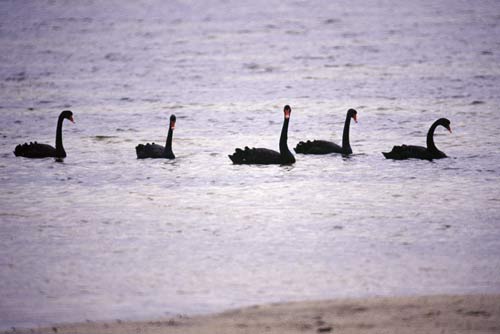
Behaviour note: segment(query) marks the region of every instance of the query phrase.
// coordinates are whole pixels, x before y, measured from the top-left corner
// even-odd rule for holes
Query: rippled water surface
[[[204,1],[89,1],[40,1],[0,1],[0,231],[0,328],[42,325],[57,322],[117,319],[144,319],[181,313],[213,312],[244,305],[281,301],[360,296],[461,293],[500,293],[500,4],[496,1],[325,1]],[[236,147],[248,145],[277,149],[284,104],[293,106],[288,140],[290,148],[303,139],[328,139],[340,142],[346,109],[357,108],[360,123],[351,125],[352,157],[297,155],[294,166],[234,166],[227,157]],[[63,163],[17,158],[12,153],[16,144],[32,140],[53,144],[57,116],[62,109],[72,109],[77,124],[64,123],[64,143],[68,156]],[[396,144],[424,145],[427,128],[439,117],[450,118],[453,134],[437,129],[435,143],[450,158],[434,161],[386,161],[381,153]],[[164,143],[170,113],[177,116],[173,147],[176,161],[136,160],[134,146],[149,141]]]

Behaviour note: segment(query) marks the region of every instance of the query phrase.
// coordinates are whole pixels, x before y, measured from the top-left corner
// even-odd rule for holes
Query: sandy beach
[[[213,315],[189,317],[180,316],[152,321],[130,322],[118,320],[111,322],[89,322],[77,324],[54,325],[46,328],[22,330],[12,329],[3,333],[100,333],[104,334],[131,333],[186,333],[196,333],[200,334],[211,333],[268,333],[272,334],[285,333],[399,333],[500,333],[500,295],[467,295],[465,296],[435,296],[388,298],[348,299],[341,300],[297,302],[248,307]]]

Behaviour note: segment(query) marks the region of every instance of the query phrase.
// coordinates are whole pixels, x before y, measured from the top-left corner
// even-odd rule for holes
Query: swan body
[[[138,159],[153,158],[161,158],[174,159],[175,155],[170,151],[165,151],[165,147],[160,145],[153,142],[154,143],[148,143],[144,145],[140,144],[136,146],[136,151],[137,157]]]
[[[228,156],[234,164],[281,164],[282,162],[280,153],[276,151],[270,149],[264,148],[253,148],[245,147],[244,150],[237,148],[233,154]]]
[[[234,153],[228,156],[233,163],[234,164],[260,164],[264,165],[275,164],[291,164],[295,163],[295,159],[293,155],[289,150],[287,144],[287,137],[289,120],[291,112],[291,109],[287,104],[284,108],[284,120],[279,144],[280,150],[279,152],[265,148],[253,148],[245,147],[244,149],[236,148]]]
[[[170,124],[168,133],[165,147],[154,143],[140,144],[136,146],[136,154],[138,159],[153,158],[175,159],[175,156],[172,150],[172,144],[173,130],[175,129],[176,117],[175,115],[171,115],[170,120]]]
[[[427,147],[420,146],[408,145],[394,146],[390,152],[382,152],[382,153],[386,159],[403,160],[412,158],[424,160],[429,160],[445,158],[447,157],[445,153],[441,151],[435,146],[433,137],[435,129],[439,126],[443,126],[451,133],[450,121],[445,118],[440,118],[433,123],[429,129],[427,136]]]
[[[66,157],[66,153],[63,146],[62,137],[62,124],[64,119],[67,119],[74,123],[73,117],[73,113],[69,110],[65,110],[60,113],[57,124],[56,133],[56,147],[47,144],[43,144],[36,142],[25,143],[21,145],[16,145],[14,152],[15,156],[19,156],[29,158],[48,158],[46,157],[64,158]]]
[[[56,150],[53,146],[46,144],[41,144],[35,141],[36,142],[25,143],[21,145],[17,145],[14,151],[15,156],[20,156],[28,158],[39,158],[54,157],[58,157],[62,158],[66,157],[66,152],[58,155]]]
[[[302,141],[298,143],[294,149],[296,153],[305,154],[312,154],[319,155],[333,153],[337,153],[341,154],[346,155],[352,154],[352,151],[349,140],[349,135],[350,123],[351,117],[357,123],[357,111],[353,109],[349,109],[347,112],[343,132],[342,146],[332,142],[324,140]]]
[[[341,146],[340,146],[335,143],[329,141],[323,140],[309,140],[305,142],[301,141],[297,145],[294,149],[295,152],[301,154],[308,154],[319,155],[333,153],[342,153],[344,152]],[[352,153],[352,149],[351,152],[344,154],[348,154]]]

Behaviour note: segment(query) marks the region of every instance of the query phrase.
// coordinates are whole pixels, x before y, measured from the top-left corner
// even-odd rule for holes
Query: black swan
[[[56,133],[56,144],[55,148],[50,145],[46,144],[41,144],[36,142],[25,143],[21,145],[17,145],[14,152],[15,156],[20,156],[28,158],[44,158],[49,157],[64,158],[66,157],[66,153],[63,147],[62,134],[62,128],[63,120],[67,119],[74,123],[73,116],[73,112],[66,110],[61,112],[58,118]]]
[[[291,164],[295,163],[295,159],[293,155],[289,150],[287,144],[287,136],[289,121],[291,110],[290,106],[286,105],[284,108],[284,121],[281,133],[279,145],[280,152],[264,148],[251,148],[245,147],[245,149],[236,148],[235,152],[231,155],[228,156],[234,164]]]
[[[428,160],[439,159],[447,157],[445,153],[437,149],[434,143],[434,139],[433,138],[436,127],[440,125],[444,127],[451,133],[450,121],[445,118],[440,118],[432,124],[427,134],[427,147],[406,145],[398,146],[394,146],[391,152],[381,152],[387,159],[403,160],[411,158],[421,159]]]
[[[346,118],[343,131],[342,147],[332,142],[323,140],[317,140],[304,142],[300,141],[294,149],[296,153],[307,154],[314,154],[321,155],[319,154],[339,153],[344,155],[348,155],[352,153],[349,141],[349,135],[350,123],[351,117],[357,124],[357,111],[353,109],[349,109],[347,112]]]
[[[175,156],[172,150],[172,144],[173,130],[175,129],[176,117],[175,115],[171,115],[170,120],[170,124],[167,138],[165,147],[164,147],[153,142],[152,144],[148,143],[146,145],[140,144],[136,147],[136,153],[138,159],[151,158],[156,158],[175,159]]]

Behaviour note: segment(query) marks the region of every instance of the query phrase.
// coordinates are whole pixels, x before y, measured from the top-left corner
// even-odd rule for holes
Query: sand
[[[188,317],[184,316],[153,321],[133,322],[120,321],[57,325],[46,328],[22,330],[14,329],[4,333],[80,333],[90,334],[94,333],[111,334],[141,333],[162,334],[174,333],[195,334],[216,333],[220,334],[231,333],[267,333],[271,334],[284,333],[419,333],[500,333],[500,295],[467,295],[465,296],[441,296],[386,298],[351,299],[325,301],[288,303],[249,307],[213,315]]]

